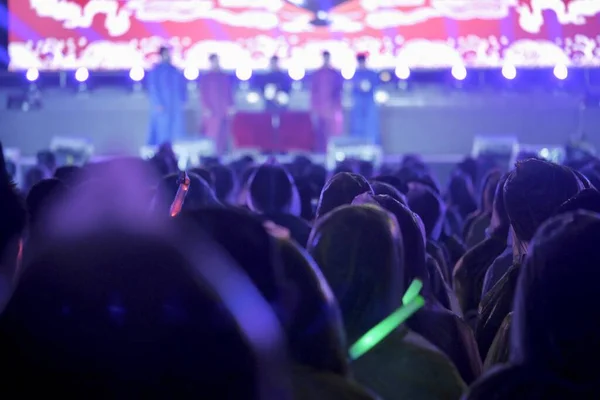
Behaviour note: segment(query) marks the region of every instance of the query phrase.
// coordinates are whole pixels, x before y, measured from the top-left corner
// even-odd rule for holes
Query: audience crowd
[[[51,152],[44,152],[19,188],[13,183],[3,156],[0,162],[0,358],[3,365],[0,383],[6,396],[50,395],[87,398],[331,399],[489,400],[536,399],[600,399],[600,375],[594,362],[600,355],[600,304],[596,286],[600,279],[600,216],[600,161],[589,155],[560,165],[524,153],[510,170],[488,158],[468,159],[454,167],[447,186],[441,188],[429,167],[417,155],[407,155],[395,165],[376,167],[365,161],[349,160],[330,171],[302,156],[283,166],[274,159],[258,165],[250,156],[225,164],[211,158],[189,171],[179,171],[176,156],[167,143],[152,159],[120,158],[81,166],[57,166]],[[422,302],[403,318],[389,322],[417,301]],[[367,347],[359,356],[350,351],[362,342]],[[416,285],[420,289],[416,297],[408,297]]]

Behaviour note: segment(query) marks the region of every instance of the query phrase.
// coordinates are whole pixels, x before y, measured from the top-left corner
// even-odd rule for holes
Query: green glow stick
[[[411,284],[403,296],[402,301],[403,304],[405,305],[412,302],[419,294],[423,286],[422,280],[414,279]]]
[[[403,301],[404,305],[399,308],[394,312],[370,330],[353,344],[349,350],[350,359],[354,361],[369,351],[389,335],[393,331],[421,308],[425,305],[425,299],[418,294],[422,287],[422,282],[415,279],[403,297]],[[411,300],[405,303],[404,300]]]

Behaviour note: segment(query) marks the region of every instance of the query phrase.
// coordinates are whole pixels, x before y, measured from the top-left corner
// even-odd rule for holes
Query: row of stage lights
[[[462,81],[466,79],[468,74],[467,68],[462,65],[456,65],[451,68],[451,75],[458,81]],[[516,78],[518,73],[517,69],[514,65],[506,64],[501,69],[502,75],[508,80],[512,80]],[[251,79],[254,71],[250,68],[241,67],[235,70],[236,77],[241,81],[247,81]],[[132,81],[137,82],[141,82],[144,78],[147,72],[141,67],[135,67],[130,70],[129,75]],[[569,76],[568,66],[560,64],[555,66],[553,70],[554,76],[560,80],[564,80]],[[288,74],[291,79],[295,81],[301,81],[306,75],[305,69],[297,67],[293,67],[288,70]],[[87,68],[81,67],[76,70],[74,76],[77,81],[84,84],[90,77],[90,73]],[[410,67],[405,66],[398,66],[395,70],[396,77],[401,80],[409,80],[411,73]],[[194,81],[199,78],[200,73],[199,69],[188,67],[183,72],[186,79],[190,81]],[[40,72],[33,68],[26,71],[26,79],[31,82],[35,82],[40,78]],[[344,79],[352,79],[355,73],[355,67],[350,68],[342,68],[341,73]]]

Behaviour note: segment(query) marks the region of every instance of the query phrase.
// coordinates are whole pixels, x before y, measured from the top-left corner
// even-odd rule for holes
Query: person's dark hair
[[[208,58],[211,62],[219,59],[218,55],[215,53],[211,53],[213,54],[210,54]]]
[[[282,268],[275,249],[274,241],[263,226],[263,222],[247,211],[231,207],[217,208],[189,211],[182,213],[182,220],[190,220],[197,224],[208,233],[210,237],[226,251],[235,260],[251,279],[267,301],[274,306],[281,301],[282,294],[283,276]]]
[[[581,169],[581,173],[588,179],[592,186],[598,190],[600,190],[600,172],[593,167],[592,165],[589,165]]]
[[[402,182],[408,186],[415,183],[424,185],[428,187],[437,194],[440,195],[441,191],[438,183],[429,173],[417,171],[405,168],[401,168],[396,175]]]
[[[424,288],[423,292],[429,295],[431,291],[429,276],[426,265],[426,250],[425,243],[419,223],[414,213],[404,205],[392,197],[385,195],[377,195],[373,198],[380,206],[394,215],[398,223],[401,233],[404,252],[404,286],[408,287],[414,279],[419,279],[424,283]]]
[[[352,343],[386,317],[400,305],[403,291],[402,241],[396,221],[389,213],[374,205],[352,205],[340,207],[318,220],[311,234],[307,249],[319,266],[337,298],[340,305],[349,343]]]
[[[358,63],[362,63],[366,62],[367,58],[367,55],[363,53],[359,53],[358,55],[357,53],[356,59]]]
[[[584,174],[577,170],[573,169],[571,169],[572,172],[577,178],[583,187],[585,189],[589,189],[593,187],[593,186],[589,179]]]
[[[48,150],[42,150],[44,151],[39,151],[36,156],[37,162],[37,164],[46,168],[51,172],[56,168],[56,157],[54,153],[52,151]]]
[[[442,228],[442,220],[445,212],[442,199],[429,187],[421,184],[416,184],[412,183],[407,196],[409,208],[418,215],[421,219],[425,228],[427,238],[437,240]]]
[[[379,182],[391,185],[393,187],[397,190],[402,194],[405,195],[409,190],[408,184],[398,177],[391,175],[381,175],[376,177],[371,180],[373,182]]]
[[[458,171],[454,173],[449,182],[447,195],[451,203],[451,205],[455,207],[463,219],[473,212],[477,210],[477,205],[473,191],[473,188],[471,178],[461,172]]]
[[[428,171],[427,165],[425,163],[422,159],[420,155],[416,154],[406,154],[402,159],[400,165],[400,169],[406,169],[414,171],[416,173],[427,173]]]
[[[189,171],[197,175],[203,179],[214,191],[215,188],[215,182],[214,177],[211,171],[205,168],[199,167],[195,167]]]
[[[382,182],[376,181],[372,181],[371,184],[373,191],[375,195],[384,195],[389,196],[399,202],[403,204],[407,204],[407,200],[405,196],[393,186],[389,184]]]
[[[279,165],[273,165],[265,164],[258,167],[251,179],[249,186],[249,191],[252,208],[257,212],[271,214],[287,213],[288,212],[294,197],[294,183],[292,179],[285,169]]]
[[[227,166],[221,165],[213,165],[209,170],[214,177],[214,181],[215,193],[217,197],[220,201],[225,203],[229,201],[236,187],[236,178],[234,173],[232,169]]]
[[[584,189],[568,200],[561,205],[556,213],[556,215],[582,210],[598,213],[600,214],[600,192],[594,189]]]
[[[300,216],[306,221],[311,221],[314,219],[314,215],[313,198],[317,198],[315,197],[318,196],[318,192],[316,188],[306,176],[302,176],[295,179],[295,183],[297,188],[300,204]]]
[[[23,199],[16,186],[10,179],[6,171],[5,165],[6,165],[2,143],[0,141],[0,235],[0,257],[4,256],[12,241],[19,238],[22,234],[26,225],[26,211]]]
[[[318,165],[312,164],[308,169],[306,173],[307,178],[309,179],[311,183],[316,189],[316,197],[318,197],[326,183],[328,174],[327,170],[323,165]]]
[[[510,174],[504,186],[504,202],[511,225],[518,239],[525,242],[531,240],[535,232],[542,223],[554,214],[560,205],[576,194],[579,190],[579,183],[576,177],[570,169],[547,161],[535,159],[529,159],[517,163],[514,170]]]
[[[104,232],[93,232],[62,239],[52,239],[44,249],[33,255],[11,300],[0,319],[0,350],[3,360],[12,366],[4,375],[5,382],[29,392],[23,384],[30,379],[45,383],[45,388],[53,393],[68,393],[77,397],[96,396],[112,398],[125,397],[202,397],[208,393],[217,393],[224,398],[260,399],[261,385],[270,385],[259,369],[267,367],[270,373],[281,374],[267,365],[274,362],[283,342],[272,311],[246,277],[208,240],[194,242],[199,256],[189,257],[187,252],[155,233],[127,232],[112,229]],[[258,312],[262,318],[270,316],[260,334],[270,338],[257,339],[256,332],[250,333],[247,318],[240,318],[240,313]],[[236,295],[245,292],[243,305],[230,298],[224,288],[223,275],[235,281]],[[214,271],[221,271],[219,281]]]
[[[82,168],[77,166],[69,165],[71,166],[62,166],[56,169],[54,173],[54,177],[62,182],[66,185],[71,186],[80,182],[77,181],[82,177]]]
[[[270,57],[270,61],[273,62],[278,62],[280,60],[279,56],[275,55],[274,55]]]
[[[477,185],[478,181],[479,173],[479,166],[477,160],[470,157],[466,157],[462,162],[457,165],[458,170],[464,174],[469,177],[473,186]]]
[[[46,178],[46,173],[41,167],[35,166],[28,170],[25,174],[24,184],[23,186],[24,192],[28,192],[35,184]]]
[[[326,50],[322,52],[322,57],[325,58],[329,58],[331,57],[331,53],[327,50]]]
[[[299,297],[296,309],[290,320],[289,328],[286,330],[291,349],[290,351],[294,360],[301,365],[309,366],[320,371],[328,371],[345,377],[349,372],[346,353],[346,345],[340,311],[337,301],[320,269],[309,254],[290,240],[277,240],[280,249],[286,278],[288,285],[293,285]]]
[[[363,160],[359,160],[357,161],[358,167],[358,173],[364,177],[368,179],[369,179],[374,176],[373,175],[375,171],[375,165],[370,161]]]
[[[26,202],[29,219],[29,223],[31,227],[35,227],[42,219],[46,217],[46,214],[55,202],[59,201],[65,197],[68,191],[67,186],[60,180],[53,178],[51,179],[46,179],[39,182],[31,188],[26,198]]]
[[[506,210],[504,202],[504,187],[509,176],[508,172],[500,178],[495,191],[492,212],[492,218],[490,222],[490,234],[502,238],[507,238],[510,227],[510,222]]]
[[[190,180],[190,186],[183,205],[183,210],[192,210],[208,207],[220,206],[220,204],[213,191],[204,180],[197,175],[192,173],[187,173]],[[156,204],[156,209],[168,216],[168,211],[176,195],[179,188],[179,174],[171,174],[162,179],[158,186],[155,200]]]
[[[600,235],[600,215],[579,210],[578,212],[560,215],[543,223],[530,243],[529,252],[520,274],[514,302],[514,314],[511,335],[511,362],[541,371],[546,371],[547,378],[558,380],[566,387],[573,389],[589,387],[599,391],[597,371],[589,366],[589,361],[600,357],[600,341],[597,336],[600,331],[600,300],[597,283],[600,279],[600,253],[597,248]],[[562,398],[584,398],[575,396]]]
[[[497,186],[502,176],[501,172],[495,169],[488,172],[485,176],[482,183],[481,188],[481,198],[480,202],[479,209],[483,211],[491,211],[493,207],[493,204]]]
[[[369,193],[373,194],[373,190],[367,180],[363,177],[359,175],[350,173],[339,173],[332,177],[322,190],[317,208],[316,217],[319,218],[338,207],[344,205],[351,204],[355,197],[363,193]]]

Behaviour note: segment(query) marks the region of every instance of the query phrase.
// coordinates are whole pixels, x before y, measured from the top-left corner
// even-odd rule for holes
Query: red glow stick
[[[176,195],[172,204],[170,208],[170,216],[173,217],[177,216],[181,212],[187,194],[189,190],[190,185],[190,181],[189,177],[185,171],[180,173],[180,177],[178,181],[179,185]]]

